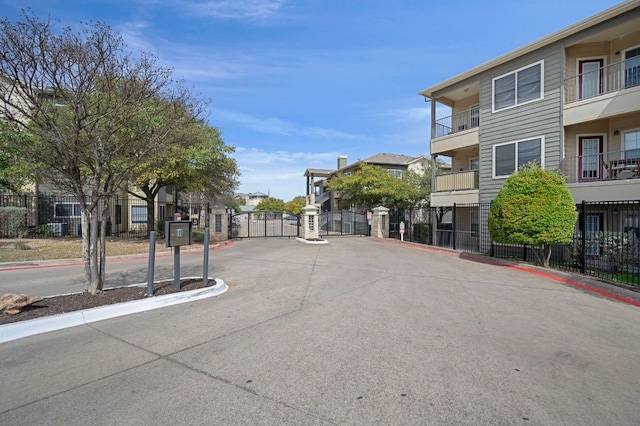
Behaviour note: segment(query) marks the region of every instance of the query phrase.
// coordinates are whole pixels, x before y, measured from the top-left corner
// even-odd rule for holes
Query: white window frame
[[[520,168],[517,163],[518,153],[518,145],[522,142],[530,141],[536,139],[540,139],[540,165],[543,169],[545,165],[545,135],[535,136],[498,144],[492,145],[492,179],[503,179],[508,178],[512,174]],[[501,146],[510,145],[515,143],[516,150],[515,148],[514,166],[514,170],[508,175],[496,175],[496,148]]]
[[[399,169],[388,169],[388,173],[392,176],[398,178],[402,178],[403,174],[403,170]]]
[[[80,208],[80,203],[74,202],[55,202],[54,205],[54,217],[58,218],[59,217],[81,217]],[[57,215],[57,206],[59,205],[71,205],[72,214],[70,215]],[[78,213],[77,215],[75,214],[76,210]],[[77,205],[77,209],[76,208]]]
[[[625,58],[628,51],[640,48],[640,45],[636,45],[623,50],[622,53],[622,61],[625,62],[625,67],[622,71],[624,80],[623,83],[622,88],[633,87],[635,86],[627,86],[626,75],[626,60]]]
[[[469,170],[479,170],[480,166],[480,162],[479,157],[474,157],[469,159]],[[475,159],[477,162],[478,168],[476,169],[473,168],[473,163]]]
[[[146,205],[131,205],[130,208],[130,223],[133,224],[146,224],[147,220],[148,210]],[[138,218],[139,213],[134,213],[134,209],[140,209],[140,210],[144,209],[144,219],[143,221],[139,220],[134,220],[134,218]]]
[[[640,132],[640,128],[637,128],[633,129],[629,129],[622,132],[621,144],[621,150],[626,160],[626,155],[627,149],[625,143],[625,138],[626,134]],[[630,157],[633,158],[637,158],[635,157]]]
[[[496,77],[492,79],[492,111],[493,113],[506,110],[523,105],[538,101],[544,99],[544,60],[538,61]],[[518,104],[517,97],[518,97],[517,92],[518,84],[517,79],[517,75],[519,72],[538,65],[540,66],[540,92],[538,97]],[[509,106],[498,109],[496,109],[495,100],[495,85],[496,81],[512,74],[515,74],[515,80],[514,104]]]

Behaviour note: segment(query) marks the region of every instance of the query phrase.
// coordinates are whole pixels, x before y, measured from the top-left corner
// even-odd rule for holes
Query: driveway
[[[14,425],[53,424],[174,424],[409,425],[492,424],[638,425],[640,421],[640,308],[564,285],[547,277],[372,238],[333,238],[328,245],[309,245],[286,239],[240,241],[211,254],[210,262],[213,275],[224,280],[231,289],[221,296],[40,335],[0,345],[2,388],[0,395],[0,424]]]

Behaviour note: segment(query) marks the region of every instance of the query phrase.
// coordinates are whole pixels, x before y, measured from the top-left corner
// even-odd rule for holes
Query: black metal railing
[[[451,134],[461,132],[473,128],[479,127],[479,107],[476,106],[464,111],[436,120],[435,126],[436,138],[445,136]]]

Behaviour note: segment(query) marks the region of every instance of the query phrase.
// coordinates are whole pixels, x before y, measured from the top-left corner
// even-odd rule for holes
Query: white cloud
[[[287,1],[284,0],[218,0],[214,1],[207,1],[198,3],[186,2],[184,3],[187,8],[199,16],[208,16],[220,19],[224,19],[241,20],[245,19],[254,20],[265,20],[277,15],[281,10]]]
[[[300,127],[289,121],[274,117],[259,117],[249,114],[234,112],[220,109],[216,109],[211,113],[212,117],[216,123],[223,122],[227,122],[242,126],[257,132],[285,136],[293,136],[297,135],[304,136],[311,136],[323,139],[363,139],[364,136],[327,128],[311,127]]]

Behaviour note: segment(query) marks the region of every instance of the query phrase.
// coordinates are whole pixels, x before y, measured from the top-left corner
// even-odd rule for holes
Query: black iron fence
[[[360,213],[353,211],[346,211],[324,212],[320,213],[319,218],[319,236],[354,235],[369,235],[369,225],[366,213]]]
[[[14,195],[0,194],[0,238],[27,237],[32,238],[77,237],[82,235],[80,208],[80,204],[73,196],[51,195],[44,194],[34,195]],[[127,197],[114,197],[104,200],[99,207],[101,211],[105,211],[107,236],[135,237],[148,235],[147,222],[148,215],[152,215],[153,228],[163,233],[164,221],[172,219],[175,207],[158,200],[154,204],[153,211],[149,212],[146,201],[133,196]],[[205,227],[208,220],[208,205],[203,203],[189,203],[181,202],[176,210],[182,214],[183,219],[193,221],[195,227]]]
[[[580,215],[570,244],[553,246],[550,263],[553,267],[587,275],[636,287],[640,287],[640,200],[630,201],[602,202],[584,202],[576,206]],[[404,241],[419,242],[487,256],[537,263],[537,247],[517,244],[501,244],[492,240],[488,232],[487,221],[491,203],[479,203],[477,204],[461,204],[450,207],[431,208],[428,215],[422,212],[419,220],[414,219],[413,210],[397,209],[391,211],[390,216],[392,224],[402,218],[405,223]],[[394,232],[389,236],[399,238],[399,232]]]
[[[252,211],[232,215],[230,216],[229,225],[229,234],[231,238],[255,238],[278,237],[300,237],[300,217],[280,211]]]

